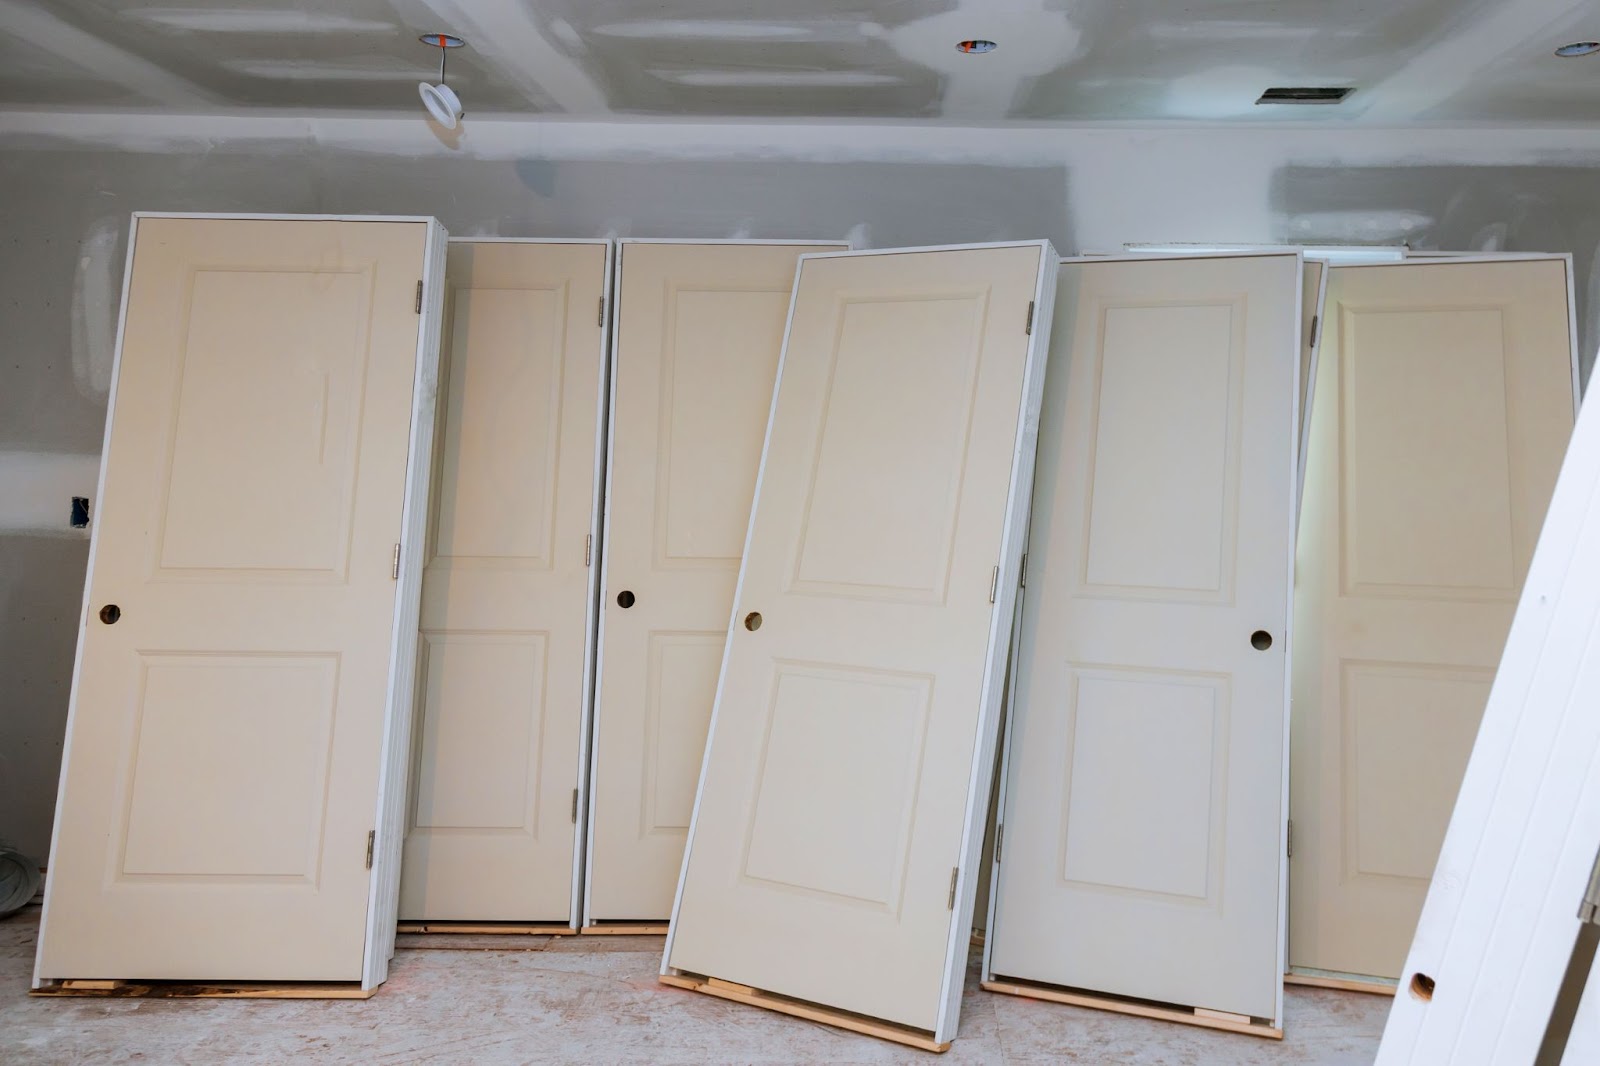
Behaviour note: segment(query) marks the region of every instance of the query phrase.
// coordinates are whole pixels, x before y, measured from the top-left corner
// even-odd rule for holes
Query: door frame
[[[1293,476],[1288,514],[1290,546],[1285,599],[1282,766],[1280,794],[1277,942],[1277,969],[1282,972],[1287,955],[1288,890],[1288,829],[1291,669],[1293,650],[1294,545],[1298,527],[1297,497],[1299,482],[1298,463]],[[1300,347],[1303,342],[1303,254],[1298,247],[1275,247],[1268,249],[1195,254],[1136,254],[1067,257],[1060,259],[1061,266],[1273,257],[1294,257],[1301,267],[1296,276],[1293,343],[1291,441],[1300,439],[1300,392],[1299,385]],[[1004,734],[1001,743],[998,794],[996,811],[997,839],[1002,832],[1007,808],[1010,752],[1016,715],[1015,700],[1019,679],[1013,668],[1006,700],[1007,711]],[[990,891],[980,975],[983,984],[996,981],[992,964],[993,934],[998,906],[1000,869],[995,852],[989,855]],[[1282,981],[1277,984],[1273,1029],[1283,1029]],[[1018,641],[1021,637],[1024,591],[1016,602]],[[1108,996],[1103,1006],[1111,1007],[1117,1002]]]
[[[419,312],[411,420],[400,531],[401,552],[390,641],[390,669],[386,684],[378,789],[375,797],[373,854],[369,884],[361,988],[371,991],[387,979],[396,933],[401,848],[411,742],[423,553],[414,548],[426,534],[443,306],[446,229],[432,216],[157,212],[131,213],[95,501],[104,499],[107,458],[112,436],[139,226],[142,219],[191,219],[365,223],[412,223],[425,225],[422,304]],[[55,866],[75,723],[92,584],[102,526],[91,523],[90,541],[47,869]],[[53,889],[47,878],[43,913],[48,915]],[[43,986],[37,954],[32,987]]]
[[[772,416],[776,413],[801,276],[806,260],[1025,247],[1038,247],[1041,257],[1034,295],[1035,313],[1027,343],[1022,382],[1021,413],[1018,419],[999,555],[1000,573],[990,614],[976,739],[968,771],[961,847],[946,947],[939,1008],[933,1038],[942,1044],[956,1037],[980,859],[998,741],[998,728],[1008,656],[997,653],[1010,636],[1020,587],[1022,550],[1028,534],[1040,412],[1060,257],[1048,240],[1040,240],[813,253],[799,257],[785,328],[744,550],[748,554],[771,441]],[[713,745],[745,575],[742,561],[696,793],[659,974],[668,977],[681,972],[669,965],[690,855],[701,807],[706,770]]]
[[[1575,274],[1572,255],[1568,253],[1411,253],[1406,259],[1388,262],[1334,264],[1326,262],[1322,290],[1324,319],[1327,313],[1326,296],[1335,269],[1386,269],[1425,266],[1437,268],[1458,265],[1561,261],[1564,266],[1574,423],[1581,408],[1582,398],[1579,338],[1577,323]],[[1282,958],[1286,983],[1326,987],[1329,981],[1340,982],[1339,988],[1353,981],[1363,991],[1390,994],[1393,988],[1370,975],[1340,973],[1290,966],[1286,952]],[[1322,338],[1326,328],[1326,321],[1319,324],[1310,367],[1311,382],[1308,387],[1304,421],[1300,435],[1298,498],[1302,503],[1309,436],[1310,414],[1316,401],[1315,392]]]
[[[591,581],[594,600],[592,630],[593,656],[586,661],[584,768],[580,796],[580,841],[581,899],[575,908],[573,928],[593,928],[588,870],[592,869],[595,825],[592,794],[598,779],[598,730],[601,711],[600,682],[603,660],[605,611],[599,607],[606,601],[614,434],[611,415],[615,408],[619,329],[623,275],[623,250],[628,245],[670,245],[817,246],[836,245],[847,251],[852,245],[838,240],[763,239],[620,238],[614,241],[608,264],[605,334],[606,356],[603,374],[597,479],[599,496]]]
[[[575,785],[578,795],[575,823],[567,927],[575,931],[579,927],[580,905],[586,886],[584,832],[589,784],[592,705],[596,675],[594,670],[598,647],[596,625],[599,589],[601,521],[606,462],[611,330],[602,328],[598,353],[599,373],[597,378],[594,468],[592,474],[584,649],[579,731],[578,772]],[[614,317],[612,285],[616,242],[608,238],[534,238],[495,236],[450,236],[449,245],[496,244],[569,246],[599,246],[604,248],[601,314]],[[413,780],[407,788],[408,798],[417,785]],[[419,699],[415,713],[420,716],[422,708]]]

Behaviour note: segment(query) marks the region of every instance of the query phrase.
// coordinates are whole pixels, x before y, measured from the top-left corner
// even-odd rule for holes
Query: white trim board
[[[1592,403],[1580,413],[1515,616],[1378,1054],[1379,1066],[1534,1062],[1580,925],[1576,916],[1600,843],[1600,554],[1592,550],[1600,540],[1600,411]]]
[[[580,806],[583,878],[580,905],[574,919],[577,928],[593,925],[588,871],[593,861],[594,833],[594,807],[591,798],[598,781],[597,737],[602,709],[599,688],[604,652],[605,611],[602,607],[607,598],[607,552],[610,538],[612,465],[614,434],[611,413],[615,408],[624,250],[627,245],[721,246],[837,246],[844,250],[851,247],[846,241],[816,240],[622,238],[614,241],[607,266],[606,351],[600,427],[601,448],[598,454],[598,507],[591,579],[596,607],[593,629],[593,656],[587,667],[586,698],[585,767]]]
[[[1290,462],[1288,472],[1291,505],[1287,509],[1287,542],[1283,637],[1285,648],[1282,701],[1282,770],[1279,791],[1276,951],[1276,971],[1282,973],[1287,951],[1287,830],[1289,735],[1289,692],[1293,642],[1292,606],[1294,553],[1292,549],[1297,523],[1297,509],[1292,505],[1299,482],[1297,465]],[[1159,253],[1128,253],[1102,256],[1090,255],[1062,258],[1061,266],[1164,262],[1181,259],[1293,258],[1296,262],[1292,330],[1284,339],[1290,347],[1292,366],[1290,440],[1300,439],[1299,372],[1303,322],[1303,256],[1298,248],[1281,246],[1254,250],[1223,250],[1179,256]],[[997,812],[997,852],[988,856],[991,889],[980,973],[982,982],[1007,982],[1011,978],[997,976],[992,965],[1000,892],[999,858],[1006,815],[1012,744],[1017,718],[1016,701],[1019,680],[1014,662],[1007,697],[1008,710],[1002,740]],[[1281,1036],[1284,1015],[1281,980],[1276,987],[1271,1029],[1250,1029],[1268,1036]],[[1024,590],[1019,596],[1016,608],[1016,641],[1021,641]],[[1102,1005],[1115,1010],[1114,997],[1089,994]],[[1050,417],[1050,412],[1041,411],[1040,420]]]
[[[995,599],[991,609],[977,738],[967,784],[961,854],[954,891],[940,1003],[932,1039],[943,1044],[956,1036],[975,896],[975,869],[984,834],[1005,672],[1005,653],[1020,584],[1022,549],[1027,533],[1046,357],[1060,257],[1047,240],[810,254],[802,256],[789,309],[754,498],[759,502],[771,440],[772,417],[781,388],[800,277],[806,260],[850,256],[888,255],[981,248],[1039,247],[1042,255],[1034,296],[1035,318],[1026,349],[1021,405],[1008,490]],[[689,857],[701,811],[707,765],[713,745],[727,672],[727,655],[725,650],[685,851],[660,970],[662,977],[680,973],[669,964],[676,932],[676,919],[682,903]],[[730,634],[735,630],[745,574],[742,566],[729,624]],[[746,555],[755,529],[754,507],[745,542]]]

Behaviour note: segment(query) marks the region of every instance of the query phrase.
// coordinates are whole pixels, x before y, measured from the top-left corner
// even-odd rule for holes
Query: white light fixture
[[[439,49],[440,61],[439,80],[437,85],[424,82],[418,84],[419,95],[428,114],[445,129],[455,129],[464,113],[459,97],[445,82],[445,58],[448,50],[464,46],[465,42],[459,37],[441,32],[421,35],[419,39],[422,43]]]

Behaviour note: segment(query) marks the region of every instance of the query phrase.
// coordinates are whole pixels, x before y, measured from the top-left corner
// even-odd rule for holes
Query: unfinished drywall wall
[[[1591,207],[1600,188],[1600,130],[1437,130],[994,128],[901,125],[468,121],[456,135],[433,130],[419,118],[322,119],[0,113],[0,536],[0,835],[42,856],[47,847],[87,543],[67,527],[71,495],[91,495],[101,438],[128,217],[133,210],[433,214],[457,236],[850,238],[866,248],[1048,237],[1062,252],[1118,250],[1123,242],[1410,241],[1416,248],[1572,252],[1579,271],[1585,373],[1600,335],[1600,298],[1587,297],[1600,247]]]

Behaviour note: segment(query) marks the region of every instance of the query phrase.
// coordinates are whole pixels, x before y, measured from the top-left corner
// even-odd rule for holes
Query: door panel
[[[397,592],[390,568],[401,531],[420,321],[413,304],[428,239],[427,223],[142,218],[138,225],[91,568],[38,971],[40,978],[361,980],[370,881],[366,840],[374,825]]]
[[[1573,423],[1572,359],[1564,262],[1550,260],[1494,263],[1435,262],[1332,268],[1311,424],[1303,519],[1298,548],[1291,805],[1295,845],[1291,865],[1290,963],[1297,967],[1395,979],[1401,971]]]
[[[802,265],[718,701],[667,964],[930,1031],[938,1025],[952,922],[967,922],[952,902],[965,833],[976,751],[985,727],[986,683],[1006,650],[991,598],[1001,554],[1019,437],[1027,441],[1029,338],[1023,328],[1049,249],[1029,245],[811,259]]]
[[[619,291],[603,610],[587,921],[663,920],[670,911],[716,686],[797,260],[805,252],[837,250],[838,245],[716,245],[623,243]],[[623,590],[636,597],[627,609],[616,601]]]
[[[400,916],[409,920],[572,921],[576,823],[587,642],[592,618],[589,567],[593,523],[604,340],[595,311],[606,290],[606,248],[599,244],[453,242],[447,268],[448,302],[440,465],[435,482],[434,531],[423,580],[418,730],[412,796],[402,871]]]
[[[1296,256],[1281,255],[1063,264],[1043,412],[1020,646],[1016,660],[990,969],[998,976],[1270,1018],[1277,1014],[1288,563],[1294,478],[1292,429],[1300,267]],[[1251,644],[1257,629],[1272,638],[1265,651]]]

